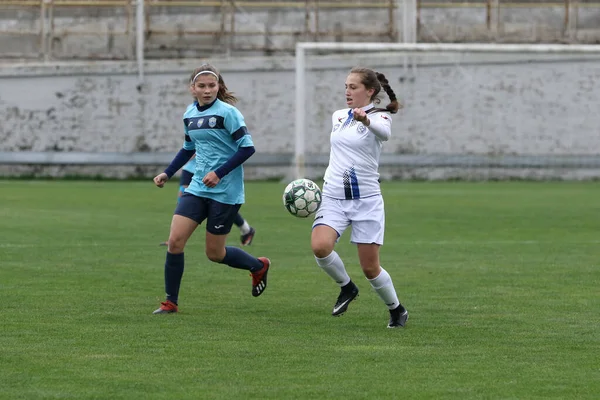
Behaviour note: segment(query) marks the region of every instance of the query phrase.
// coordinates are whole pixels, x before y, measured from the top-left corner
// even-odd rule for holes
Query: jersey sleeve
[[[195,150],[195,145],[189,134],[188,127],[188,123],[189,123],[188,119],[184,117],[183,121],[184,125],[184,136],[183,149],[188,150]]]
[[[391,135],[391,128],[392,120],[390,115],[386,113],[376,113],[369,116],[369,123],[368,130],[374,134],[378,139],[382,141],[386,141],[390,139]]]
[[[225,116],[224,123],[225,128],[235,142],[237,143],[238,147],[250,147],[254,146],[251,136],[247,130],[247,129],[243,115],[235,108],[231,108],[229,113]]]

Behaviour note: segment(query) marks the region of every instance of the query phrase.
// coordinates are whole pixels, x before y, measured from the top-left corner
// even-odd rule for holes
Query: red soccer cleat
[[[154,314],[158,314],[175,313],[179,311],[178,308],[177,304],[176,304],[169,300],[164,301],[166,302],[161,302],[161,306],[156,310],[152,313]]]
[[[267,286],[267,276],[271,263],[269,259],[265,257],[260,257],[258,258],[263,264],[263,268],[256,272],[251,273],[252,279],[252,296],[257,297],[263,293]]]

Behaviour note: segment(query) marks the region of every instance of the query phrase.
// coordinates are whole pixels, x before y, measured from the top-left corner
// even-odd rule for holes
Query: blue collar
[[[210,108],[218,99],[218,98],[209,104],[204,105],[200,106],[198,101],[195,101],[195,104],[198,111],[204,111]]]

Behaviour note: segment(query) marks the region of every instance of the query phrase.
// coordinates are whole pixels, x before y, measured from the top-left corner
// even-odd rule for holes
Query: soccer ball
[[[297,179],[288,184],[285,189],[283,195],[283,203],[288,212],[293,215],[300,218],[305,218],[314,214],[318,209],[321,203],[321,191],[317,184],[308,179]]]

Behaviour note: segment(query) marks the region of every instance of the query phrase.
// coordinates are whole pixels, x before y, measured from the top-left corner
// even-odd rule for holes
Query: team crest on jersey
[[[338,122],[342,123],[345,119],[344,117],[338,117]]]
[[[366,129],[367,129],[365,125],[361,124],[357,127],[357,129],[358,133],[362,134],[365,133]]]
[[[197,127],[200,128],[202,126],[204,119],[202,118],[200,118],[197,123]]]
[[[216,119],[215,117],[211,117],[210,119],[209,117],[208,123],[211,128],[214,128],[216,125]]]

